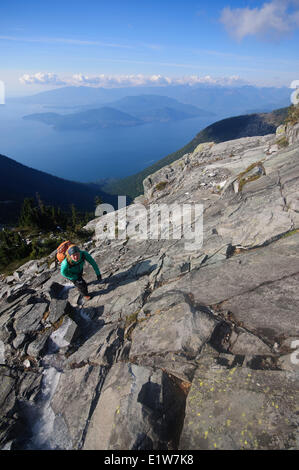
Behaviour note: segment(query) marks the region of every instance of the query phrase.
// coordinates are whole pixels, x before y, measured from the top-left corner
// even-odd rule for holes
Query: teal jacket
[[[67,258],[64,259],[61,264],[61,274],[65,277],[72,281],[77,281],[83,272],[84,262],[86,261],[91,264],[97,276],[101,273],[96,262],[88,252],[80,250],[80,258],[78,262],[74,262],[71,264],[69,264]]]

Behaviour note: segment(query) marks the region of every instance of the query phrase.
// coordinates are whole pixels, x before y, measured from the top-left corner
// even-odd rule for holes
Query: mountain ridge
[[[217,115],[222,115],[224,111],[229,110],[229,113],[244,113],[244,110],[252,108],[252,106],[271,105],[273,109],[285,106],[289,103],[290,90],[286,87],[259,87],[250,85],[234,86],[224,86],[208,84],[201,84],[197,85],[143,86],[115,88],[97,88],[82,86],[70,86],[42,92],[37,94],[21,98],[10,98],[10,100],[15,101],[48,105],[66,106],[81,105],[90,105],[107,103],[121,99],[127,96],[147,94],[152,94],[176,99],[186,104],[198,106],[204,109],[212,109]]]
[[[284,121],[288,113],[288,107],[265,113],[237,116],[223,119],[212,124],[198,133],[194,138],[180,149],[164,157],[142,171],[111,184],[104,185],[102,189],[109,193],[114,194],[127,194],[131,199],[143,193],[143,180],[150,174],[182,157],[186,153],[192,152],[201,143],[212,141],[218,143],[223,141],[247,136],[262,135],[275,132],[276,128]]]
[[[186,119],[197,117],[213,116],[213,113],[198,108],[194,106],[181,103],[174,99],[163,96],[149,95],[142,95],[138,96],[128,96],[117,101],[109,103],[102,107],[89,109],[63,115],[52,112],[30,114],[23,117],[26,120],[37,120],[53,126],[58,130],[76,129],[80,130],[124,126],[136,126],[151,122],[161,122]]]
[[[240,129],[244,136],[251,135],[257,131],[256,122],[262,134],[272,132],[286,117],[288,108],[283,108],[273,112],[228,118],[217,122],[204,129],[181,149],[161,159],[157,162],[138,173],[117,181],[108,184],[86,183],[71,182],[25,166],[8,157],[0,158],[0,171],[2,183],[0,193],[0,200],[5,201],[12,200],[16,202],[0,204],[0,223],[7,223],[7,215],[10,222],[15,219],[16,215],[19,211],[21,202],[24,197],[33,196],[38,192],[45,203],[60,204],[65,207],[73,203],[79,208],[92,210],[95,196],[99,194],[105,202],[115,204],[118,194],[127,195],[129,201],[143,192],[143,180],[150,174],[181,157],[186,153],[193,151],[199,143],[210,141],[220,142],[228,136],[235,138],[240,137]],[[17,168],[19,174],[18,179],[11,177]],[[57,183],[60,189],[54,192],[53,188],[57,187]],[[42,184],[42,182],[46,175],[46,185]],[[10,171],[6,168],[10,161]],[[21,190],[23,184],[26,188]]]
[[[92,184],[74,182],[31,168],[16,161],[6,156],[0,154],[0,202],[0,223],[5,224],[15,222],[18,216],[20,208],[25,197],[34,197],[37,192],[39,194],[44,203],[59,206],[69,211],[71,203],[75,205],[78,209],[84,211],[93,211],[95,206],[94,201],[96,196],[100,196],[104,200],[111,203],[115,202],[115,197],[107,194],[96,185]],[[3,201],[12,201],[9,203],[3,203]]]
[[[127,126],[136,126],[142,124],[142,121],[137,118],[126,113],[107,106],[104,107],[65,115],[61,115],[56,113],[37,113],[24,116],[23,119],[28,120],[35,120],[43,122],[47,124],[53,125],[55,130],[79,130]]]

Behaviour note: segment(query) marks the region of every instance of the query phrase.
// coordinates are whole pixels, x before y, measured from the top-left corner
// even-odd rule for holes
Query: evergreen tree
[[[71,220],[72,228],[75,229],[77,221],[77,212],[74,204],[72,204],[71,207]]]
[[[40,196],[38,192],[36,194],[36,199],[37,201],[40,214],[43,215],[45,214],[45,207],[43,201],[42,201]]]
[[[103,202],[100,196],[96,196],[95,199],[95,205],[96,207],[101,204],[103,203]]]
[[[25,227],[34,227],[37,225],[38,219],[36,211],[34,205],[34,199],[32,198],[25,198],[22,206],[21,211],[19,222],[19,225]]]
[[[0,265],[4,266],[8,265],[12,261],[18,259],[22,259],[29,255],[30,251],[31,251],[31,247],[27,245],[26,241],[22,239],[21,235],[17,232],[13,231],[8,231],[4,230],[0,232]]]

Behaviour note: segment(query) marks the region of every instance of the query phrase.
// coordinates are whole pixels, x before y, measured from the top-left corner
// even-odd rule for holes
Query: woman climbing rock
[[[65,257],[61,264],[61,275],[72,281],[86,300],[90,300],[91,296],[89,295],[86,281],[82,278],[83,272],[84,262],[86,261],[92,266],[94,270],[98,280],[101,281],[102,277],[99,268],[97,264],[90,254],[86,251],[81,250],[77,245],[72,245],[67,249]]]

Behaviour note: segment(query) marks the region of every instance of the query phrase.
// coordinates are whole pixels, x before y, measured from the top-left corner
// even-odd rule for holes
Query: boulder
[[[70,313],[71,310],[69,302],[66,300],[53,298],[50,303],[49,308],[49,315],[46,319],[52,324],[56,323],[63,315]]]
[[[272,344],[281,337],[299,334],[299,301],[298,290],[299,274],[294,274],[269,283],[263,283],[255,289],[236,296],[222,303],[221,308],[228,310],[232,313],[237,322],[241,323],[252,332],[264,338],[268,339]]]
[[[75,341],[79,333],[78,329],[78,325],[70,318],[67,316],[63,318],[59,326],[49,337],[48,348],[51,353],[56,353],[62,350],[67,350],[71,343]]]
[[[7,295],[6,300],[9,304],[10,303],[27,293],[30,292],[31,292],[27,284],[22,283],[20,284],[15,284],[10,290]]]
[[[100,397],[95,408],[89,424],[83,448],[85,450],[138,450],[167,449],[170,442],[174,442],[177,438],[177,431],[174,426],[175,422],[177,427],[182,421],[184,406],[184,396],[166,374],[161,371],[142,367],[128,363],[115,363],[109,372],[101,391]]]
[[[182,301],[169,306],[169,296],[165,294],[164,301],[164,306],[161,305],[161,297],[157,303],[156,308],[148,319],[138,322],[132,334],[132,343],[130,353],[130,360],[142,364],[157,366],[162,364],[165,369],[184,380],[190,380],[190,376],[192,361],[199,355],[202,348],[210,339],[218,321],[208,309],[195,308],[186,301]],[[151,308],[153,308],[153,299],[151,303]]]
[[[105,368],[101,366],[91,366],[87,365],[83,367],[67,370],[60,376],[55,392],[51,401],[51,407],[55,415],[51,437],[51,448],[62,449],[80,449],[85,436],[87,426],[105,378],[107,372]],[[57,431],[64,429],[64,435],[62,439]]]
[[[30,356],[37,357],[41,357],[45,351],[47,341],[52,331],[51,328],[47,329],[36,336],[35,340],[30,343],[27,348],[27,354]]]
[[[36,277],[31,283],[30,286],[35,289],[42,285],[43,284],[50,279],[51,273],[50,271],[46,271],[48,272],[44,272]]]
[[[5,349],[5,345],[3,341],[1,339],[0,342],[0,365],[1,365],[5,364],[6,360]]]
[[[101,365],[112,365],[117,353],[121,347],[123,340],[123,330],[116,325],[118,324],[103,324],[98,331],[93,334],[85,341],[80,346],[77,351],[70,355],[67,362],[72,366],[77,365],[75,364],[89,363]]]
[[[12,343],[14,348],[17,349],[21,348],[24,344],[26,339],[26,335],[23,333],[19,333],[21,334],[17,334],[17,335],[14,339]]]
[[[15,437],[20,430],[19,421],[19,417],[17,413],[16,379],[17,378],[13,376],[8,368],[2,366],[0,369],[0,414],[1,418],[0,425],[0,449],[3,449],[7,443]]]
[[[30,333],[38,331],[42,325],[41,323],[43,319],[44,315],[48,308],[48,303],[37,303],[32,305],[28,305],[22,308],[18,312],[17,317],[14,322],[13,326],[17,334],[22,333],[27,334],[25,333]]]
[[[31,402],[36,402],[40,393],[42,386],[42,379],[43,377],[41,371],[37,372],[25,371],[21,376],[18,381],[18,399],[22,401]]]
[[[232,354],[245,355],[268,355],[273,353],[272,349],[261,339],[255,335],[241,328],[237,328],[237,331],[233,331],[229,339],[230,343],[229,350]]]
[[[143,277],[137,280],[129,277],[125,279],[122,273],[117,274],[106,280],[105,285],[101,284],[98,291],[98,284],[95,291],[94,287],[89,290],[93,295],[91,299],[88,303],[88,308],[96,307],[98,311],[98,314],[104,321],[115,322],[120,319],[124,320],[139,311],[143,304],[143,300],[148,286],[148,280]]]

